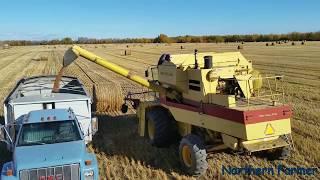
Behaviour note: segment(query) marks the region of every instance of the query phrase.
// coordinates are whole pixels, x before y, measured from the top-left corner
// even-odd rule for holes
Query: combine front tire
[[[207,155],[206,151],[205,146],[201,138],[196,135],[192,134],[190,134],[182,138],[180,143],[179,150],[179,154],[181,163],[185,171],[189,174],[194,176],[198,176],[204,174],[208,168],[208,164],[206,159]]]
[[[178,136],[177,126],[175,121],[168,110],[160,106],[153,108],[146,113],[147,127],[147,129],[148,135],[152,145],[158,147],[167,147],[173,143],[177,140],[179,135]]]

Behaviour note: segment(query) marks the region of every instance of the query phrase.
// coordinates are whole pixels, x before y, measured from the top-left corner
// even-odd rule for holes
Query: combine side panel
[[[276,120],[263,122],[251,124],[246,125],[246,128],[247,140],[251,140],[258,139],[266,138],[274,136],[277,136],[285,134],[290,134],[291,132],[291,128],[290,119],[279,119],[281,120]]]
[[[253,110],[239,110],[212,104],[193,104],[195,105],[184,104],[168,101],[162,97],[160,102],[170,110],[177,121],[188,123],[226,134],[239,138],[246,141],[257,139],[261,139],[272,136],[277,136],[291,133],[290,117],[292,113],[289,106],[279,106]],[[274,132],[269,129],[273,128]]]

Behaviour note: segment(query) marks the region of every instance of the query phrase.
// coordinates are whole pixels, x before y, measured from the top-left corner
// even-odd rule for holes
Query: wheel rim
[[[154,122],[152,120],[148,120],[148,133],[150,140],[153,140],[154,138],[155,131]]]
[[[182,149],[182,158],[184,163],[187,167],[191,167],[192,166],[192,162],[191,151],[189,147],[190,146],[184,145]]]

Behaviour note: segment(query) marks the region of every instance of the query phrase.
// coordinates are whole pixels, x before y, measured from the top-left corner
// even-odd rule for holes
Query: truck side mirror
[[[145,70],[145,77],[149,77],[149,73],[148,70]]]
[[[92,135],[96,134],[96,133],[98,130],[98,118],[96,117],[92,117],[91,121],[92,121],[91,125],[92,131]]]
[[[10,150],[12,148],[13,142],[11,137],[10,136],[8,131],[6,127],[2,125],[0,125],[0,142],[2,142],[6,143],[9,148],[10,146]]]

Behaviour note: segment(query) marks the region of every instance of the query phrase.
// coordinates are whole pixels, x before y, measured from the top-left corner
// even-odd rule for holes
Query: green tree
[[[160,34],[159,36],[154,39],[154,43],[171,43],[172,41],[168,36],[164,34]]]
[[[73,42],[73,41],[70,37],[66,37],[62,39],[61,42],[63,44],[72,44]]]

